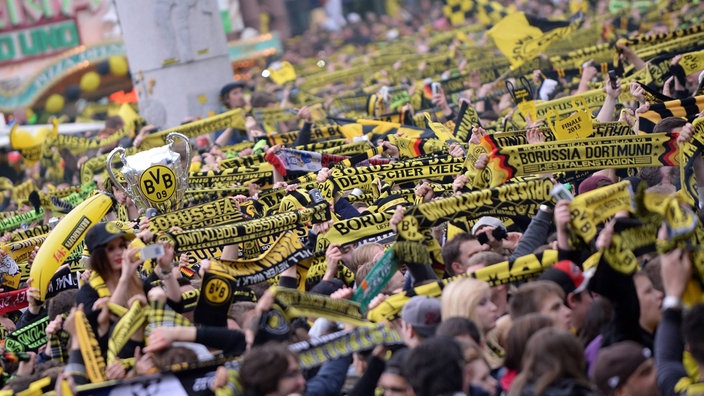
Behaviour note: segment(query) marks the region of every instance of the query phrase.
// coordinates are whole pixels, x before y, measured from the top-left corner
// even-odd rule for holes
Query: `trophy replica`
[[[114,184],[128,195],[143,214],[147,208],[155,208],[162,214],[179,209],[184,199],[184,194],[188,184],[188,166],[191,158],[190,145],[187,137],[178,133],[169,133],[166,138],[168,145],[154,148],[129,156],[125,156],[125,149],[121,147],[113,149],[107,157],[107,171]],[[126,182],[126,187],[117,180],[112,168],[112,158],[119,153],[123,165],[121,172]],[[184,140],[186,149],[186,167],[182,165],[180,154],[173,150],[174,138]]]

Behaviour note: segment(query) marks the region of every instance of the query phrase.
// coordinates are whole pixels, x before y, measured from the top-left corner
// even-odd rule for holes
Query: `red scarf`
[[[0,316],[14,311],[19,310],[28,306],[28,302],[26,292],[27,292],[27,288],[17,290],[3,293],[0,293]]]
[[[501,377],[500,383],[503,390],[503,391],[508,392],[512,384],[519,372],[515,370],[508,369],[502,378]]]

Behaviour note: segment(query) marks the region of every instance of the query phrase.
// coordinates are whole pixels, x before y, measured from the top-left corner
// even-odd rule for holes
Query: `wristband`
[[[163,271],[160,266],[158,266],[155,268],[155,272],[158,278],[163,280],[166,279],[170,278],[173,274],[174,273],[170,269],[166,271]]]
[[[662,306],[662,310],[672,309],[681,310],[682,308],[682,302],[680,298],[673,296],[667,296],[663,299]]]

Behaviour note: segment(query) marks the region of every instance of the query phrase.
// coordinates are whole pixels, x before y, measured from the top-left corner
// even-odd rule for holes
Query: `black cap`
[[[283,313],[276,309],[273,309],[262,314],[260,321],[258,330],[256,333],[254,341],[254,345],[260,345],[270,341],[285,342],[288,340],[291,335],[291,328]]]
[[[227,84],[222,87],[220,91],[220,96],[221,100],[224,100],[231,90],[238,88],[246,89],[247,87],[246,83],[242,81],[235,81]]]
[[[312,288],[311,288],[310,292],[313,293],[325,295],[329,296],[336,291],[344,287],[344,283],[340,279],[335,278],[328,280],[322,280]]]
[[[134,233],[126,232],[117,226],[117,224],[113,222],[99,223],[90,228],[87,233],[85,239],[86,246],[91,255],[95,249],[106,244],[116,238],[122,237],[129,241],[135,238]]]

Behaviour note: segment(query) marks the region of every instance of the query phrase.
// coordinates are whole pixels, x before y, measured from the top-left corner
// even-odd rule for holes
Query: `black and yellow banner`
[[[227,327],[228,313],[233,300],[235,287],[233,278],[226,274],[216,270],[205,271],[201,287],[200,296],[198,300],[194,315],[194,321],[200,325],[217,326]]]
[[[320,190],[323,196],[328,199],[332,198],[334,192],[348,190],[371,183],[377,178],[391,182],[407,181],[446,176],[452,176],[462,173],[464,158],[440,157],[400,161],[385,165],[377,165],[362,167],[335,168],[327,181],[321,185]]]
[[[677,117],[686,118],[690,123],[694,120],[698,114],[704,110],[704,96],[697,96],[680,99],[659,103],[651,104],[648,111],[640,114],[638,123],[639,133],[652,133],[655,126],[658,122],[667,117]]]
[[[246,182],[254,182],[263,186],[268,186],[272,184],[271,179],[273,175],[271,168],[268,170],[235,168],[231,168],[216,171],[196,172],[189,174],[188,181],[189,187],[194,188],[198,188],[222,186],[237,184],[242,184]]]
[[[359,304],[349,300],[339,299],[334,299],[324,295],[303,292],[293,289],[274,286],[269,289],[275,297],[275,304],[281,311],[289,321],[293,318],[298,317],[322,317],[333,321],[337,321],[351,324],[357,326],[369,326],[370,324],[361,313]]]
[[[401,345],[405,344],[398,332],[384,324],[371,327],[359,327],[349,332],[342,331],[323,336],[309,341],[304,341],[290,345],[289,349],[297,354],[302,368],[306,369],[319,366],[327,361],[350,355],[353,353],[372,349],[379,345],[392,346]]]
[[[203,204],[154,216],[149,219],[149,229],[153,232],[166,231],[176,226],[185,229],[215,226],[215,225],[239,222],[244,220],[238,203],[232,198],[227,197]]]
[[[105,361],[102,355],[100,346],[94,334],[86,316],[82,310],[75,310],[75,317],[76,335],[79,341],[81,354],[86,368],[86,373],[89,380],[93,383],[98,383],[105,382],[106,378],[105,373]]]
[[[121,317],[115,325],[108,341],[107,362],[108,366],[117,360],[120,352],[127,344],[130,339],[144,324],[147,318],[148,309],[144,309],[140,301],[134,301],[127,312]]]
[[[182,134],[189,138],[193,138],[222,129],[230,128],[245,129],[244,122],[244,114],[242,109],[234,109],[227,112],[201,120],[171,128],[151,134],[145,137],[140,146],[140,150],[144,150],[165,145],[167,135],[173,132]]]
[[[443,11],[446,17],[453,26],[464,26],[466,20],[475,17],[484,25],[489,25],[495,23],[508,14],[508,10],[503,5],[497,1],[487,0],[444,0]]]
[[[277,238],[265,253],[253,259],[230,261],[223,260],[220,265],[215,264],[213,268],[226,273],[234,278],[235,287],[243,287],[266,281],[272,279],[277,275],[289,268],[312,257],[312,252],[304,246],[304,243],[294,231],[286,231]]]
[[[177,252],[183,252],[192,250],[223,246],[257,239],[264,236],[296,228],[305,223],[326,221],[330,219],[330,213],[327,201],[305,209],[282,213],[259,219],[228,225],[175,232],[167,232],[160,236],[159,240],[173,243]]]
[[[523,256],[511,261],[506,261],[485,267],[470,274],[461,275],[416,287],[407,292],[403,292],[390,296],[369,312],[367,316],[370,321],[375,322],[390,321],[399,317],[404,304],[414,296],[419,295],[433,297],[440,297],[444,286],[455,280],[462,278],[476,278],[487,282],[492,286],[517,282],[537,277],[544,270],[557,262],[558,256],[556,250],[547,250],[542,253]]]
[[[657,166],[677,166],[679,162],[677,156],[677,133],[656,133],[658,134],[580,139],[505,147],[499,146],[491,134],[482,138],[482,144],[490,155],[490,160],[484,172],[489,173],[484,177],[493,186],[499,185],[516,176],[558,172],[593,170],[600,170],[606,168],[614,168],[618,169]]]
[[[357,217],[335,221],[327,232],[318,236],[316,242],[316,253],[323,253],[331,243],[337,243],[341,245],[355,244],[362,241],[373,242],[378,238],[390,235],[391,231],[389,223],[393,213],[387,212],[365,214]]]
[[[584,193],[578,195],[570,203],[570,208],[571,228],[576,233],[581,236],[584,241],[591,242],[597,235],[598,230],[597,225],[608,219],[620,211],[625,210],[632,212],[636,211],[634,194],[629,180],[603,187]]]
[[[554,200],[550,194],[554,184],[548,179],[540,178],[522,182],[510,183],[489,189],[475,191],[456,196],[412,206],[406,209],[403,219],[398,226],[398,233],[400,240],[413,241],[422,241],[424,237],[421,230],[427,229],[446,221],[456,221],[464,218],[475,219],[485,215],[511,217],[529,215],[538,210],[540,205]],[[403,258],[399,259],[404,262]]]

